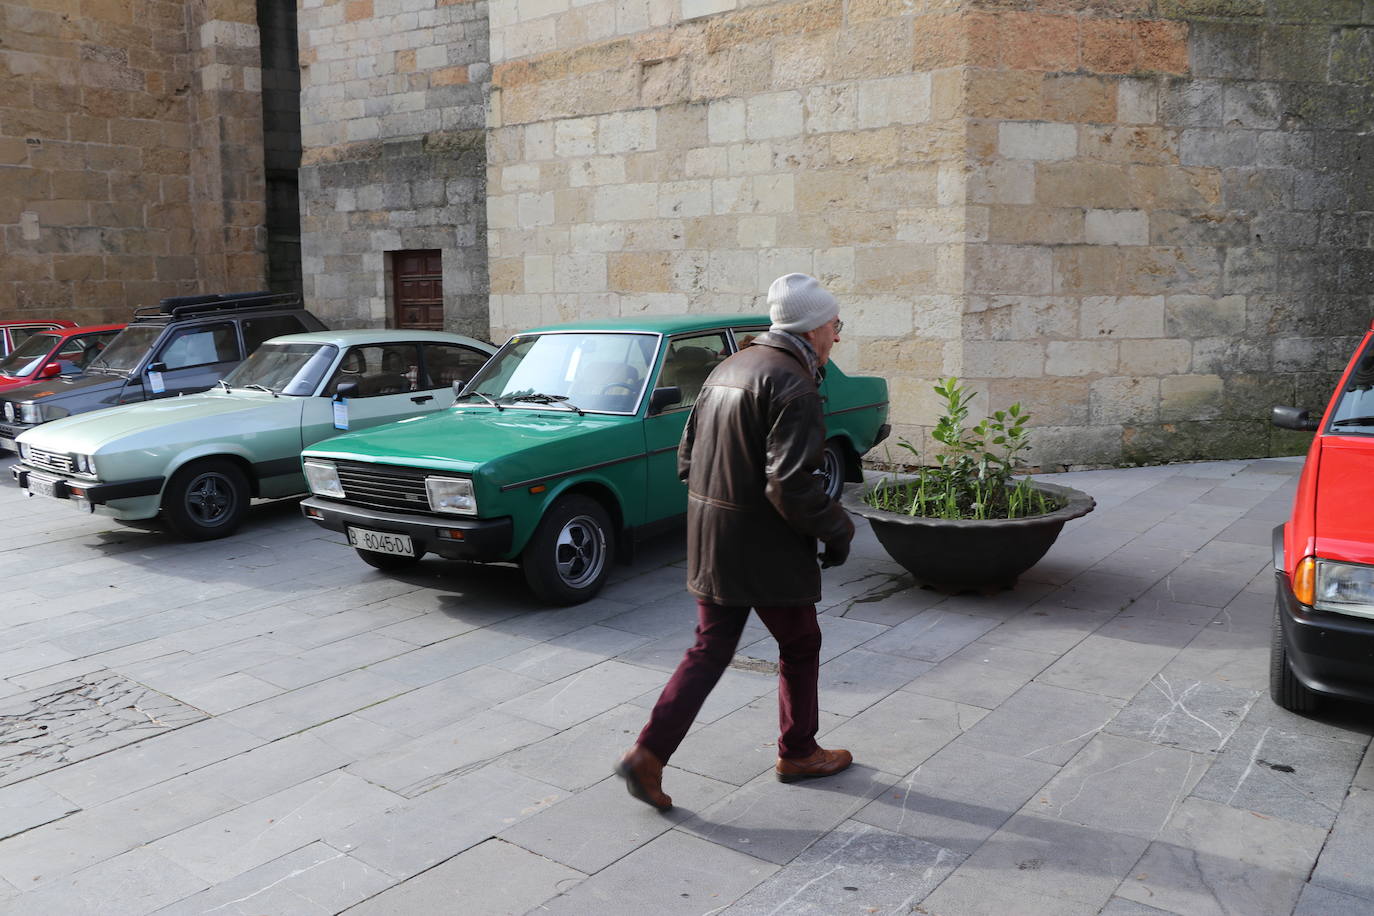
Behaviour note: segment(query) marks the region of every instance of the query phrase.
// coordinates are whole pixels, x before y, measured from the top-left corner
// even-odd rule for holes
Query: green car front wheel
[[[614,550],[614,531],[608,514],[602,504],[587,496],[572,494],[557,499],[548,509],[522,554],[521,563],[528,584],[537,597],[551,604],[570,605],[588,600],[597,594],[605,584]]]

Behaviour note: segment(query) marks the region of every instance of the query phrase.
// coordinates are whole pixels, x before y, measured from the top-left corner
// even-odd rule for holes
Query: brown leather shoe
[[[663,764],[652,752],[636,744],[619,762],[615,768],[615,773],[626,780],[627,789],[632,796],[661,811],[671,809],[672,799],[661,790]]]
[[[840,772],[849,767],[852,762],[852,755],[848,750],[840,749],[829,750],[818,747],[814,753],[804,758],[787,759],[779,758],[775,767],[778,780],[787,783],[806,779],[830,776]]]

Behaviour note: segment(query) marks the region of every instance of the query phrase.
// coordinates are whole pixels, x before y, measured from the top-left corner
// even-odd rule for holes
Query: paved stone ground
[[[0,913],[390,913],[1071,914],[1374,913],[1374,779],[1368,711],[1344,706],[1307,719],[1281,712],[1265,695],[1272,596],[1268,531],[1287,514],[1299,461],[1272,460],[1079,473],[1058,478],[1097,496],[1099,510],[1073,525],[1015,591],[991,598],[947,597],[913,587],[862,526],[851,562],[826,574],[822,740],[853,749],[858,763],[839,778],[789,786],[774,781],[774,655],[765,631],[751,623],[738,656],[665,776],[678,807],[665,817],[630,799],[610,772],[690,639],[693,605],[684,593],[680,536],[655,542],[593,603],[558,611],[533,604],[516,569],[425,562],[414,576],[383,575],[360,563],[340,539],[301,520],[293,504],[262,506],[234,539],[191,545],[77,514],[64,504],[22,498],[0,465],[0,572],[9,587],[0,621]]]

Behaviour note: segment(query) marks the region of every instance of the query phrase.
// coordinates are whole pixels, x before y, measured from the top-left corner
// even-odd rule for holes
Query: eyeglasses
[[[844,325],[842,318],[837,317],[834,321],[834,333],[838,335],[841,333]]]

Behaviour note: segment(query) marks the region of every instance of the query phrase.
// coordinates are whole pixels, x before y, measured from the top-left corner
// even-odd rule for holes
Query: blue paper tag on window
[[[337,399],[332,403],[334,428],[341,430],[347,430],[349,426],[348,420],[347,399]]]
[[[165,392],[165,386],[162,374],[161,372],[154,372],[150,371],[147,375],[150,389],[154,394],[159,394]]]

